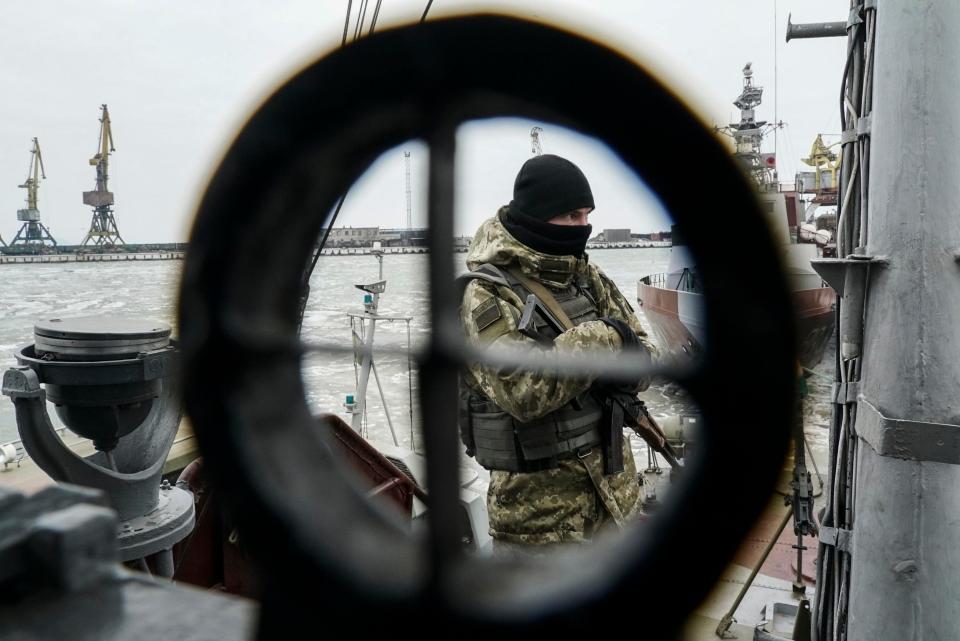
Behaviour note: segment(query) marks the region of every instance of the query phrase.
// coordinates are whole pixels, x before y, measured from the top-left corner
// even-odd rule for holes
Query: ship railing
[[[6,470],[12,463],[19,467],[23,461],[31,458],[24,446],[22,440],[16,439],[0,444],[0,462],[3,466],[2,470]],[[66,428],[62,427],[54,429],[58,436],[63,439]],[[11,445],[14,450],[12,455],[7,455],[8,449]]]
[[[640,282],[646,285],[661,288],[666,288],[666,281],[667,273],[658,273],[645,276],[640,279]]]
[[[695,271],[685,268],[679,278],[676,284],[672,286],[668,285],[669,273],[660,273],[648,275],[641,278],[640,282],[645,285],[662,289],[669,289],[689,293],[702,293],[702,285]]]
[[[353,361],[355,378],[359,392],[361,374],[362,350],[369,349],[372,353],[373,345],[367,343],[368,322],[383,321],[392,322],[397,321],[404,322],[406,327],[406,362],[409,403],[409,435],[410,449],[416,451],[413,392],[411,326],[412,316],[379,314],[374,306],[373,311],[355,312],[348,312],[354,351]],[[391,415],[371,353],[371,367],[380,397],[382,409],[395,446],[400,446]],[[360,435],[365,438],[369,437],[367,418],[366,392],[361,400],[362,416],[360,427]]]

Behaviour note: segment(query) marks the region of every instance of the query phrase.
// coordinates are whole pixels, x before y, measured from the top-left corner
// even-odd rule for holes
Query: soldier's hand
[[[631,426],[635,432],[657,451],[662,451],[667,439],[661,428],[647,416],[645,412],[641,412],[638,418],[636,425]]]
[[[556,339],[555,344],[561,349],[568,351],[615,351],[621,347],[622,343],[619,333],[600,320],[585,322],[565,331]]]
[[[621,339],[623,349],[645,349],[636,333],[631,329],[627,323],[619,319],[608,317],[601,317],[599,320],[617,332]]]
[[[627,323],[619,319],[608,317],[603,317],[598,320],[617,333],[621,340],[621,348],[625,353],[629,353],[631,357],[637,357],[638,366],[647,367],[652,364],[652,356],[646,344],[642,342],[638,336]],[[597,382],[602,386],[606,385],[616,391],[627,391],[634,392],[644,388],[650,384],[647,376],[642,376],[634,383],[618,382],[605,382],[601,379]]]

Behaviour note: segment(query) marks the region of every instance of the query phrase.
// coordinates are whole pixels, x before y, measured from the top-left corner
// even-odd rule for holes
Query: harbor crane
[[[46,178],[41,151],[37,137],[33,137],[32,142],[31,156],[26,181],[18,186],[27,190],[26,208],[17,210],[17,219],[23,223],[15,237],[10,243],[10,247],[28,251],[41,252],[48,248],[54,248],[58,245],[47,228],[41,223],[38,205],[38,191],[40,180]]]
[[[841,146],[840,142],[835,143],[827,146],[823,140],[822,134],[818,134],[811,148],[810,157],[800,159],[804,163],[815,168],[815,186],[817,190],[821,190],[821,170],[825,170],[830,172],[830,183],[829,187],[834,188],[837,184],[837,174],[842,163],[842,153],[838,154],[832,151],[833,147]]]
[[[532,127],[530,132],[531,146],[531,152],[535,157],[543,154],[540,138],[540,135],[544,129],[538,126]]]
[[[118,230],[113,212],[114,196],[108,189],[108,157],[115,149],[113,141],[111,123],[107,105],[103,104],[101,108],[102,114],[100,120],[101,126],[97,153],[89,160],[89,164],[96,167],[96,185],[94,191],[83,191],[83,203],[94,208],[91,225],[82,243],[83,246],[91,245],[104,248],[125,244]]]

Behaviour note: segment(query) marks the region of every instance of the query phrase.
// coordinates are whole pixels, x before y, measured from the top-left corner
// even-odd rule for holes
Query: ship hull
[[[705,341],[706,319],[703,295],[699,293],[672,289],[646,283],[642,279],[638,284],[637,300],[651,328],[654,338],[663,358],[681,364],[693,361],[702,352]],[[833,333],[835,297],[834,291],[826,286],[812,289],[794,290],[791,295],[796,313],[797,324],[798,360],[803,367],[812,368],[821,361],[826,347]]]

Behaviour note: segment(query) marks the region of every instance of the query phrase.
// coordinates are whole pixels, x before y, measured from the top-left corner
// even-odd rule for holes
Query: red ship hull
[[[703,351],[706,322],[702,293],[671,289],[647,283],[643,278],[638,284],[638,302],[646,317],[662,356],[680,363],[692,360]],[[792,291],[792,297],[797,317],[798,360],[803,367],[812,368],[821,361],[826,347],[833,333],[835,297],[834,291],[827,287]]]

